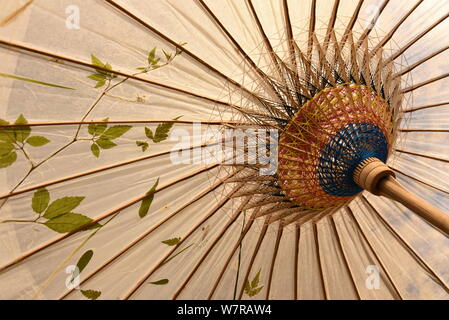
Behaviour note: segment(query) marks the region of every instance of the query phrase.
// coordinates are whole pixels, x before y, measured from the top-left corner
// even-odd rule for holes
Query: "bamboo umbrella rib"
[[[365,30],[359,39],[357,43],[356,48],[359,48],[362,43],[369,35],[380,17],[380,16],[386,7],[389,2],[389,0],[384,0],[382,4],[379,8],[378,12],[373,18],[370,23],[370,24]]]
[[[381,41],[373,50],[373,52],[375,52],[385,45],[393,36],[399,28],[409,17],[419,6],[424,0],[418,0],[416,4],[406,13],[392,29]]]
[[[328,27],[326,32],[326,36],[324,42],[324,51],[327,52],[329,42],[332,32],[334,28],[340,3],[340,0],[334,0],[334,4],[330,18],[328,23]]]
[[[294,49],[293,44],[294,39],[293,38],[293,34],[290,16],[289,11],[288,2],[287,0],[283,0],[283,14],[287,33],[288,45],[289,43],[290,57],[291,63],[296,67],[297,63],[296,62],[296,58]]]
[[[0,38],[0,46],[3,46],[9,49],[12,48],[23,51],[35,54],[42,56],[50,57],[57,60],[64,61],[80,66],[83,66],[92,69],[98,69],[107,72],[113,73],[120,76],[138,81],[166,89],[174,91],[178,93],[185,94],[197,98],[213,102],[222,105],[236,107],[226,102],[222,101],[183,89],[164,84],[158,82],[133,75],[116,70],[111,70],[72,58],[53,53],[46,51],[21,44],[11,42]]]
[[[236,81],[230,78],[214,67],[187,49],[181,46],[170,38],[162,33],[140,18],[113,0],[103,0],[107,3],[114,7],[119,11],[149,30],[157,35],[165,41],[169,43],[173,46],[180,50],[187,55],[225,80],[234,86],[240,89],[248,94],[257,100],[260,99],[255,94]]]
[[[108,124],[141,124],[162,123],[185,124],[190,124],[199,123],[207,125],[223,125],[227,124],[242,125],[254,126],[254,124],[250,122],[237,121],[231,120],[214,121],[208,120],[203,121],[185,120],[161,119],[159,120],[119,120],[97,121],[73,121],[51,122],[37,122],[27,123],[26,126],[34,127],[39,126],[59,126],[78,125],[101,124],[107,123]],[[22,124],[9,123],[11,124],[4,124],[0,125],[0,128],[6,127],[15,127],[24,126]]]
[[[18,257],[12,261],[7,263],[0,267],[0,272],[2,272],[32,256],[53,245],[77,233],[78,233],[79,229],[61,236],[53,239],[37,247],[32,249]],[[116,208],[101,216],[94,219],[88,224],[82,226],[82,228],[86,228],[99,222],[141,201],[149,195],[145,194],[134,199],[127,203]],[[171,182],[156,190],[155,190],[154,194],[155,194],[165,189],[178,183],[192,178],[202,173],[211,170],[219,165],[212,165],[196,171],[188,175],[179,178]]]
[[[255,260],[260,247],[266,234],[268,227],[268,223],[267,225],[268,218],[266,218],[265,221],[264,225],[261,230],[259,236],[258,240],[251,256],[251,258],[246,272],[241,287],[238,298],[238,300],[241,300],[244,292],[245,284],[248,280],[253,264]]]
[[[307,51],[307,55],[310,61],[311,53],[312,55],[313,43],[313,38],[312,36],[315,30],[316,18],[316,0],[312,0],[310,15],[309,28],[308,46]]]
[[[243,200],[232,216],[231,220],[227,223],[218,236],[214,240],[207,250],[202,256],[197,263],[194,268],[189,274],[187,278],[181,285],[172,298],[172,300],[176,300],[181,293],[205,260],[212,251],[217,243],[221,240],[224,235],[235,222],[244,209],[244,207],[250,199],[250,197]]]
[[[320,251],[319,244],[317,227],[316,223],[312,222],[312,227],[314,240],[316,251],[316,256],[318,263],[318,271],[320,275],[320,280],[324,296],[324,300],[328,300],[328,295],[325,283],[323,270],[322,263],[320,256]]]
[[[403,111],[404,113],[408,113],[417,111],[425,109],[449,105],[449,101],[445,101],[445,102],[436,103],[427,105],[414,107],[404,110]],[[449,46],[448,47],[449,49]]]
[[[407,93],[418,89],[429,84],[442,80],[448,77],[449,77],[449,73],[445,73],[445,74],[435,77],[417,84],[409,87],[402,90],[401,93]]]
[[[151,269],[137,282],[135,286],[130,289],[124,296],[123,299],[126,300],[130,299],[142,286],[156,270],[158,270],[164,263],[182,244],[186,242],[187,239],[203,224],[218,211],[231,199],[230,196],[240,188],[244,185],[242,183],[234,188],[229,192],[227,196],[223,197],[207,214],[200,222],[196,224],[196,226],[191,229],[182,239],[168,254],[163,257],[155,267]]]
[[[407,50],[414,44],[422,38],[433,29],[439,25],[442,22],[449,17],[449,13],[447,13],[434,23],[419,34],[408,43],[400,49],[389,58],[388,57],[387,62],[393,61],[401,55]]]
[[[198,0],[203,9],[204,9],[218,26],[221,30],[236,48],[243,57],[251,66],[257,73],[262,80],[270,89],[272,91],[277,95],[280,100],[281,97],[277,93],[271,82],[269,81],[264,73],[248,55],[243,49],[240,45],[225,27],[219,19],[205,3],[203,0]],[[267,104],[261,104],[265,106]],[[273,109],[269,110],[277,111]]]
[[[441,287],[449,294],[449,288],[445,281],[438,275],[435,271],[403,237],[395,230],[379,212],[371,203],[365,196],[362,196],[362,200],[368,205],[382,223],[387,229],[400,243],[407,251],[425,270],[431,274],[432,278],[436,280]]]
[[[403,300],[403,298],[399,291],[390,274],[390,273],[386,267],[382,260],[374,249],[373,247],[366,236],[359,223],[351,209],[347,206],[346,205],[346,210],[349,216],[355,223],[359,232],[362,237],[377,261],[380,265],[392,287],[394,289],[395,293],[400,300]],[[364,199],[364,197],[361,198]]]
[[[267,284],[266,295],[265,300],[269,300],[270,291],[271,287],[273,273],[276,260],[278,252],[279,246],[282,236],[283,232],[283,228],[282,223],[279,223],[279,226],[277,232],[276,241],[272,256],[270,267],[269,275]]]
[[[399,129],[399,131],[404,132],[435,132],[444,133],[449,132],[449,129]]]
[[[237,242],[234,246],[225,263],[218,277],[215,282],[213,287],[210,293],[209,292],[208,300],[211,300],[228,266],[237,249],[238,249],[248,232],[253,224],[255,220],[255,215],[256,215],[258,211],[257,207],[256,209],[254,209],[252,213],[248,223],[244,228]]]
[[[433,58],[438,55],[444,52],[449,49],[449,45],[448,45],[436,51],[428,56],[403,69],[393,76],[393,78],[396,78],[408,73],[415,69],[417,67]]]
[[[360,293],[355,282],[353,274],[353,270],[351,270],[351,266],[349,265],[347,257],[342,244],[338,230],[335,223],[334,216],[332,215],[327,217],[327,218],[332,223],[330,223],[332,230],[336,237],[337,241],[336,241],[338,249],[343,259],[343,262],[347,271],[352,285],[355,293],[356,293],[358,300],[362,300],[361,299]]]
[[[294,300],[298,300],[298,281],[299,255],[299,250],[300,232],[300,228],[297,224],[295,227],[295,246],[294,265]]]
[[[346,28],[341,41],[342,41],[341,46],[343,48],[357,20],[362,6],[364,1],[365,0],[359,0],[358,4],[351,18],[351,19]]]
[[[91,170],[80,173],[51,181],[12,192],[0,196],[0,200],[2,199],[9,198],[25,193],[56,184],[69,181],[90,175],[121,167],[138,162],[171,154],[172,152],[187,151],[205,147],[210,146],[217,145],[217,143],[213,143],[209,144],[205,144],[198,146],[192,146],[188,148],[170,150],[134,159],[114,164],[96,169]]]
[[[97,275],[100,272],[108,266],[115,261],[121,256],[130,250],[146,238],[153,232],[191,205],[208,195],[215,190],[221,185],[223,181],[239,172],[241,170],[236,170],[236,171],[221,179],[216,182],[203,191],[176,210],[172,213],[166,217],[160,222],[148,230],[129,244],[122,249],[116,254],[103,264],[80,281],[80,285],[82,285],[90,279]],[[67,297],[74,289],[72,289],[63,294],[59,299],[63,299]]]
[[[405,173],[400,170],[396,168],[390,167],[393,170],[401,174],[422,184],[432,188],[438,191],[449,195],[449,191],[438,187],[424,181],[420,179]]]
[[[395,149],[396,152],[399,152],[411,155],[417,156],[442,162],[449,163],[449,159],[442,158],[440,157],[423,154],[406,150],[399,149]]]

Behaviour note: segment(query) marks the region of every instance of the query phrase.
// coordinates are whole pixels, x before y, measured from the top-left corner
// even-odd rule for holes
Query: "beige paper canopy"
[[[8,0],[0,4],[0,299],[449,299],[449,240],[446,232],[449,209],[449,38],[449,1],[432,0],[328,0],[173,0],[161,1],[117,0]],[[425,213],[405,199],[389,184],[380,196],[361,189],[367,186],[352,179],[356,166],[373,158],[387,163],[385,171],[411,193],[426,202]],[[229,163],[204,157],[221,145],[221,134],[238,130],[247,134],[247,144],[269,141],[279,146],[271,155],[279,159],[273,172],[264,172],[273,162],[258,163],[262,151],[240,146],[234,147],[246,157],[245,163],[236,163],[237,155],[225,156]]]

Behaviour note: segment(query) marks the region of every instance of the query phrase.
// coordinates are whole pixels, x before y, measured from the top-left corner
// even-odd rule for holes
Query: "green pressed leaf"
[[[144,152],[148,149],[149,145],[147,142],[141,141],[136,141],[136,144],[137,146],[142,148],[142,152]]]
[[[45,145],[49,143],[51,141],[46,138],[41,136],[30,136],[26,141],[26,143],[32,146],[37,147]]]
[[[100,135],[106,130],[107,126],[107,122],[109,119],[110,118],[106,118],[102,120],[106,123],[92,123],[88,125],[88,133],[94,136],[98,136]]]
[[[149,139],[153,140],[153,134],[152,130],[146,127],[145,128],[145,133],[146,135]]]
[[[164,285],[169,283],[169,280],[167,279],[162,279],[154,282],[150,282],[150,284],[157,285]]]
[[[20,142],[24,142],[29,136],[31,132],[31,128],[28,126],[24,126],[28,123],[24,116],[21,114],[17,119],[14,124],[21,124],[19,125],[25,124],[22,126],[13,127],[12,130],[14,133],[15,141]]]
[[[0,76],[17,80],[28,82],[36,84],[48,86],[58,88],[71,90],[75,90],[76,89],[72,88],[55,84],[44,82],[27,78],[9,74],[0,73]]]
[[[97,74],[93,74],[87,77],[90,79],[98,82],[99,81],[104,81],[106,80],[106,76],[102,74],[96,73]]]
[[[68,213],[78,206],[84,199],[86,197],[63,197],[52,202],[48,207],[43,216],[48,219],[51,219],[66,213]]]
[[[85,268],[90,261],[93,255],[93,251],[92,250],[88,250],[81,256],[77,263],[78,273],[80,274]]]
[[[167,62],[169,62],[171,59],[171,54],[167,52],[163,49],[162,50],[163,52]]]
[[[101,295],[101,291],[91,290],[81,290],[81,293],[87,298],[91,300],[95,300],[99,298]]]
[[[251,289],[250,282],[247,280],[246,280],[244,289],[246,294],[250,295],[249,294],[251,293]]]
[[[121,136],[132,128],[132,126],[126,125],[116,125],[109,128],[101,135],[100,139],[106,139],[113,140]]]
[[[14,145],[12,143],[8,142],[0,142],[0,156],[2,156],[10,153],[14,149]]]
[[[147,197],[146,197],[142,200],[141,205],[139,209],[139,214],[140,218],[144,218],[147,215],[150,208],[152,202],[154,198],[154,193],[156,190],[157,186],[159,182],[159,177],[152,187],[147,193]]]
[[[249,296],[251,297],[257,295],[263,288],[263,286],[260,287],[255,289],[251,291],[250,295]]]
[[[47,227],[59,233],[66,233],[75,231],[82,228],[83,226],[92,222],[92,219],[80,214],[72,213],[67,213],[56,217],[49,220],[44,223]]]
[[[110,149],[118,145],[108,139],[105,139],[101,138],[97,140],[96,141],[96,142],[100,148],[105,149]]]
[[[15,152],[10,152],[10,153],[0,156],[0,168],[5,168],[11,165],[16,161],[17,157],[17,153]]]
[[[5,120],[0,118],[0,125],[8,125],[9,123],[9,122]]]
[[[155,58],[157,48],[156,47],[154,48],[149,52],[148,57],[148,62],[150,65],[154,64],[153,62]]]
[[[95,55],[91,54],[91,60],[93,65],[96,66],[101,67],[105,67],[104,65],[99,58],[98,59]]]
[[[162,243],[163,243],[169,246],[174,246],[178,244],[181,240],[181,239],[179,236],[178,238],[174,238],[162,241]]]
[[[32,200],[32,207],[33,211],[39,214],[43,212],[48,206],[50,199],[50,195],[46,188],[39,188],[34,194]]]
[[[158,125],[155,132],[153,137],[152,138],[148,137],[154,141],[152,142],[158,143],[163,141],[167,139],[168,137],[169,132],[173,126],[174,124],[172,121],[171,123],[165,122],[167,123],[162,123]],[[175,118],[172,120],[177,120],[182,116]]]
[[[95,88],[99,88],[105,85],[106,81],[104,80],[100,81],[98,81],[95,87]]]
[[[6,128],[0,128],[0,141],[11,143],[17,142],[16,141],[16,139],[15,134],[13,129],[15,128],[11,127],[8,127]]]
[[[256,288],[259,284],[260,278],[260,274],[261,270],[260,268],[258,272],[251,282],[251,286],[252,288]]]
[[[91,145],[91,151],[94,156],[98,158],[99,158],[100,153],[100,149],[98,145],[95,143]]]

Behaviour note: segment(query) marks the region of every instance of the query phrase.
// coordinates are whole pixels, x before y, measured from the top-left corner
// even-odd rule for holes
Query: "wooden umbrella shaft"
[[[354,173],[354,180],[358,185],[374,194],[384,196],[399,202],[420,216],[428,222],[442,231],[449,237],[449,215],[409,191],[405,188],[395,179],[395,175],[393,171],[381,161],[375,158],[369,158],[360,164]]]

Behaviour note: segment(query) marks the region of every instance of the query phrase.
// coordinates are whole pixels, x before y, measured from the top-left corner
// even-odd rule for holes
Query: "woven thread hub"
[[[323,209],[340,206],[350,200],[362,190],[353,180],[353,173],[359,163],[368,158],[375,157],[383,161],[387,160],[389,150],[393,137],[393,118],[388,103],[373,90],[369,87],[355,84],[345,84],[322,90],[303,106],[299,110],[287,126],[280,139],[278,155],[279,159],[278,176],[280,185],[287,197],[302,207],[314,209]]]

